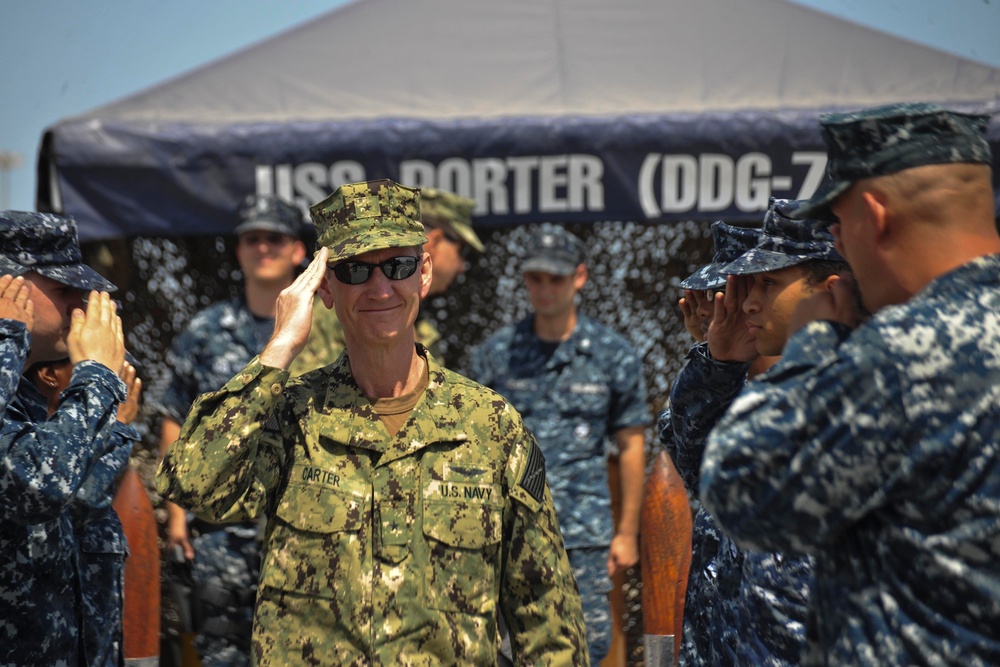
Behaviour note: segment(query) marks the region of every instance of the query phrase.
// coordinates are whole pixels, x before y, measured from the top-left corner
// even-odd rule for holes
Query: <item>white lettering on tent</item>
[[[277,165],[256,165],[255,170],[256,191],[258,195],[275,195],[306,210],[313,204],[320,201],[340,185],[366,180],[364,166],[354,161],[339,161],[328,166],[313,161],[296,165],[285,164]]]
[[[765,211],[772,192],[790,191],[793,185],[793,177],[785,175],[772,175],[772,160],[767,154],[752,151],[737,158],[722,154],[706,153],[698,155],[649,153],[641,165],[638,181],[638,190],[640,206],[647,218],[656,218],[665,214],[679,214],[691,212],[708,213],[723,211],[733,207],[742,212]],[[826,154],[813,152],[793,152],[791,161],[793,165],[808,165],[807,173],[796,198],[807,198],[813,194],[821,181],[826,162]],[[655,189],[657,171],[659,175],[660,192],[658,197]]]
[[[498,215],[506,215],[509,211],[508,197],[506,183],[507,169],[504,161],[498,158],[488,158],[473,160],[473,187],[477,200],[476,213],[480,214],[490,211]]]
[[[827,159],[827,154],[823,152],[795,152],[792,156],[792,164],[797,165],[805,164],[809,166],[809,170],[795,199],[808,199],[815,193],[821,182],[826,169]]]
[[[424,160],[407,160],[400,163],[400,182],[417,187],[437,187],[477,200],[475,215],[492,214],[496,215],[585,211],[604,211],[603,162],[596,156],[571,154],[548,156],[518,156],[505,159],[495,158],[477,158],[470,161],[455,157],[446,159],[436,165]]]
[[[786,177],[787,183],[783,188],[779,183],[780,177],[774,177],[769,185],[767,177],[771,170],[771,160],[766,154],[754,152],[743,155],[737,162],[736,169],[735,204],[740,211],[759,211],[767,209],[772,188],[779,189],[788,189],[791,185],[791,179]]]
[[[721,211],[728,207],[733,199],[733,186],[734,162],[729,156],[718,154],[702,154],[699,158],[700,184],[698,198],[700,210],[710,212]]]

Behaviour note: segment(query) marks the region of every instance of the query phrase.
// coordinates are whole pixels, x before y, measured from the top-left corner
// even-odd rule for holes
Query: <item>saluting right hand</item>
[[[30,332],[33,325],[33,303],[29,298],[29,287],[26,283],[23,276],[13,277],[9,275],[5,275],[0,278],[0,318],[12,319],[23,322]]]
[[[117,412],[117,420],[124,424],[131,424],[138,415],[140,398],[142,391],[142,380],[138,377],[136,368],[127,362],[124,362],[122,370],[119,375],[126,386],[127,392],[125,402],[120,403]]]
[[[710,354],[714,360],[732,362],[749,362],[757,357],[756,342],[749,330],[746,314],[743,310],[743,304],[749,294],[750,286],[745,276],[730,275],[727,279],[725,294],[715,293],[713,320],[709,327],[707,337]]]
[[[307,343],[311,329],[314,298],[327,269],[326,263],[329,252],[326,247],[322,247],[308,266],[291,285],[281,291],[276,302],[274,333],[259,357],[261,364],[277,368],[288,369]]]
[[[125,348],[121,320],[116,311],[116,306],[107,292],[92,291],[89,296],[86,313],[79,309],[74,310],[70,331],[67,340],[70,360],[74,365],[86,360],[91,360],[101,363],[117,374],[121,373],[125,358]]]

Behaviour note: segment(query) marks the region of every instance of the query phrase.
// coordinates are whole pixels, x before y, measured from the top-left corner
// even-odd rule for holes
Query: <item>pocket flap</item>
[[[500,542],[502,533],[502,514],[500,505],[480,503],[425,501],[423,505],[423,531],[426,536],[453,547],[468,549],[479,549]]]
[[[364,496],[320,485],[293,483],[289,484],[280,499],[275,514],[298,530],[320,533],[329,533],[346,530],[350,531],[359,530],[365,504]]]

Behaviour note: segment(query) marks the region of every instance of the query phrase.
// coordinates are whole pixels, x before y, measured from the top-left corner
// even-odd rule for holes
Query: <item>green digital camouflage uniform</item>
[[[158,489],[172,500],[215,522],[269,515],[252,650],[260,665],[378,665],[497,664],[497,607],[508,621],[517,665],[584,665],[588,663],[580,603],[547,485],[540,451],[515,410],[496,393],[444,368],[428,357],[429,385],[405,426],[391,437],[353,380],[346,354],[335,364],[291,380],[287,372],[263,366],[255,359],[220,391],[202,396],[195,404],[178,441],[168,451],[157,477]]]
[[[332,364],[292,379],[285,370],[262,366],[256,358],[220,391],[202,395],[193,407],[177,441],[168,449],[157,475],[157,487],[168,498],[212,521],[269,517],[254,627],[253,654],[261,665],[491,665],[497,663],[497,611],[507,620],[519,665],[588,665],[581,606],[545,478],[544,457],[516,411],[499,394],[445,369],[418,344],[416,351],[426,359],[428,385],[397,434],[391,435],[353,378],[347,353]],[[344,185],[311,209],[320,245],[329,249],[328,265],[381,248],[411,248],[425,244],[417,191],[383,180]]]

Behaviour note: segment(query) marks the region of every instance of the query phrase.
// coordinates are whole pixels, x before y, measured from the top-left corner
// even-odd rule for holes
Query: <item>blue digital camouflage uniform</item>
[[[117,516],[109,506],[115,478],[127,462],[136,432],[116,421],[117,405],[125,399],[125,385],[111,370],[91,360],[77,364],[52,416],[48,416],[48,401],[20,373],[26,360],[30,338],[23,323],[1,320],[3,365],[0,375],[4,411],[0,431],[0,643],[0,665],[119,665],[123,659],[121,619],[124,563],[127,547]],[[75,221],[57,215],[20,211],[4,211],[0,213],[0,274],[21,275],[34,272],[78,290],[114,291],[116,287],[83,263]]]
[[[110,441],[115,442],[110,451],[99,459],[71,505],[75,534],[80,550],[80,575],[83,593],[82,636],[88,665],[118,666],[123,656],[123,613],[125,566],[128,549],[121,521],[111,505],[121,472],[126,468],[134,443],[140,436],[133,428],[116,420],[111,425]]]
[[[1000,440],[1000,256],[987,256],[971,262],[935,280],[905,304],[883,308],[852,334],[845,326],[814,321],[791,338],[780,362],[747,386],[708,441],[702,475],[702,499],[725,528],[749,546],[817,554],[817,626],[810,629],[815,663],[876,665],[911,664],[1000,665],[1000,505]]]
[[[121,659],[121,592],[125,543],[116,514],[97,496],[110,490],[118,473],[127,463],[132,441],[139,437],[132,429],[114,421],[118,404],[125,399],[125,384],[103,365],[88,361],[78,364],[54,414],[47,419],[47,401],[28,380],[21,381],[4,414],[0,435],[0,564],[0,636],[0,665],[57,665],[62,664],[117,665]],[[116,581],[118,588],[106,587]]]
[[[0,318],[0,414],[6,410],[7,405],[14,395],[21,377],[21,371],[28,355],[28,330],[22,321]]]
[[[579,315],[573,333],[548,356],[533,329],[534,316],[503,328],[473,350],[470,376],[497,391],[519,410],[545,455],[549,482],[566,545],[574,565],[583,600],[592,662],[606,654],[611,636],[607,594],[611,587],[606,567],[608,549],[614,533],[607,476],[606,456],[613,452],[613,435],[622,429],[647,425],[650,421],[641,361],[625,338],[585,315]]]
[[[539,450],[516,412],[499,395],[445,369],[427,356],[429,385],[400,432],[392,437],[352,378],[346,354],[333,364],[289,381],[289,373],[253,361],[219,391],[199,398],[177,442],[168,450],[157,475],[158,488],[168,497],[212,520],[247,519],[266,513],[269,517],[253,644],[258,665],[375,665],[495,664],[497,657],[496,612],[502,612],[510,629],[518,664],[588,665],[580,604],[560,536]]]
[[[693,629],[694,650],[707,665],[796,665],[800,663],[806,640],[806,624],[813,582],[812,559],[806,556],[740,549],[715,523],[704,507],[699,507],[695,521],[700,533],[698,542],[708,548],[717,540],[719,546],[714,559],[706,553],[698,579],[689,578],[689,590],[685,605],[696,610],[695,620],[705,620],[705,625]],[[678,458],[689,463],[702,459],[707,436],[744,385],[749,364],[716,362],[709,356],[707,343],[693,348],[671,391],[672,420]],[[684,472],[685,483],[698,488],[698,465]]]
[[[678,663],[686,666],[736,664],[739,645],[737,618],[737,599],[742,577],[743,553],[719,528],[697,499],[699,472],[703,452],[704,436],[725,410],[716,405],[717,398],[705,399],[719,389],[700,387],[696,381],[692,388],[707,394],[688,395],[680,404],[680,414],[686,417],[688,428],[679,429],[684,437],[676,438],[671,407],[663,410],[658,418],[657,428],[660,440],[683,480],[690,498],[694,515],[692,527],[692,553],[684,607],[683,628]],[[711,227],[715,251],[711,262],[701,267],[679,284],[682,288],[696,290],[717,290],[725,287],[727,275],[722,269],[756,244],[760,231],[759,227],[737,227],[716,220]],[[688,355],[704,354],[704,345],[692,350]],[[689,440],[690,435],[697,435],[697,439]]]
[[[692,544],[709,548],[718,539],[718,551],[715,559],[707,555],[692,559],[715,567],[712,578],[692,569],[698,578],[689,577],[689,590],[685,608],[698,609],[692,621],[706,624],[693,628],[686,654],[695,653],[707,664],[798,665],[806,645],[806,632],[813,580],[813,561],[809,556],[740,549],[717,527],[705,508],[700,507],[695,522],[698,530],[706,532],[707,538],[693,537]],[[692,492],[697,492],[706,439],[746,381],[749,363],[719,363],[710,357],[708,343],[694,346],[671,391],[672,423],[677,464]],[[786,214],[800,203],[772,198],[754,246],[715,270],[720,274],[748,275],[780,270],[817,261],[843,263],[831,234],[810,221],[791,220]]]
[[[692,525],[692,550],[683,616],[682,638],[678,656],[678,665],[689,667],[702,665],[732,663],[735,656],[735,605],[721,601],[737,596],[743,554],[718,527],[708,513],[700,504],[689,480],[685,479],[685,486],[688,491],[694,517]],[[677,461],[676,441],[673,430],[671,410],[667,408],[659,414],[657,428],[661,444],[672,460]]]
[[[694,515],[692,527],[692,554],[684,606],[683,631],[678,659],[680,665],[692,667],[699,665],[738,665],[738,599],[742,576],[743,552],[720,529],[704,507],[696,499],[693,503]],[[703,442],[684,439],[688,429],[676,428],[672,396],[671,408],[662,412],[658,419],[660,438],[672,459],[690,494],[696,498]],[[712,414],[717,408],[717,389],[697,384],[702,393],[683,398],[678,390],[679,414],[687,416],[686,427],[696,426],[698,430],[709,429],[724,411],[725,403],[716,416]],[[684,370],[673,386],[684,385]],[[689,357],[699,353],[697,346],[689,353]],[[674,434],[681,431],[681,438]]]

